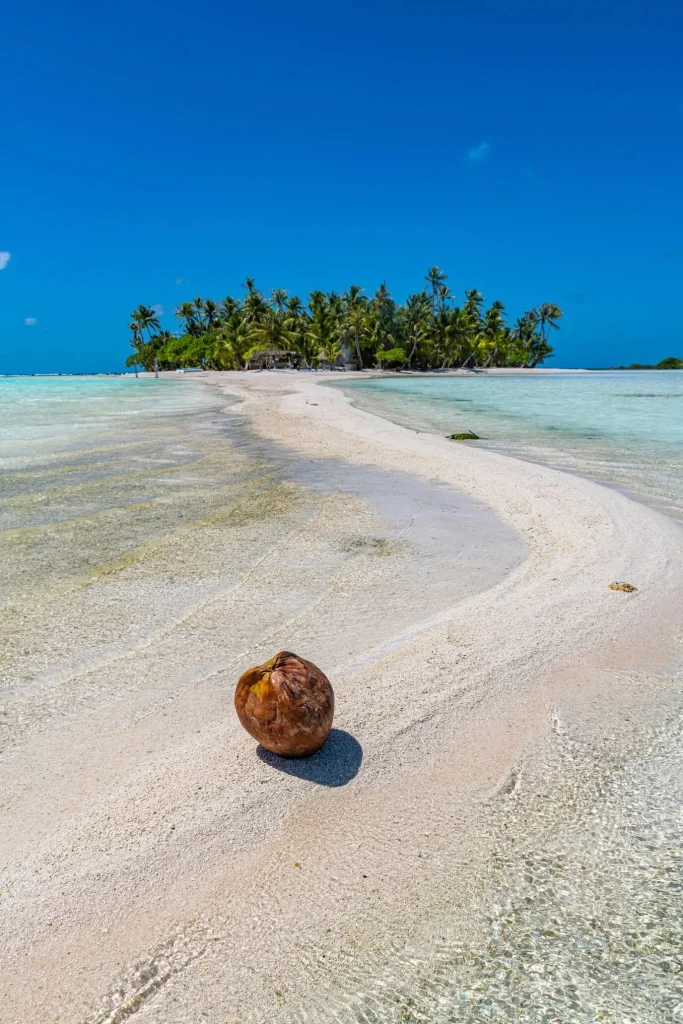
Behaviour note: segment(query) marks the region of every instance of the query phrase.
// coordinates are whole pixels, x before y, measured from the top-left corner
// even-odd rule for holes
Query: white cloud
[[[151,307],[157,316],[162,316],[164,313],[164,309],[162,304],[158,303]]]
[[[175,285],[180,285],[184,282],[184,278],[180,277],[177,277],[175,280]]]
[[[483,142],[478,145],[467,150],[465,155],[467,160],[471,162],[482,162],[488,159],[491,151],[490,143],[486,142]]]
[[[37,323],[37,318],[29,317],[24,320],[26,326],[35,326]]]
[[[8,251],[0,251],[0,270],[3,270],[7,265],[11,257],[11,253]]]

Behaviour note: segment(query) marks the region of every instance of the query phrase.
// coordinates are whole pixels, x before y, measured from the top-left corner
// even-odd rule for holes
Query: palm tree
[[[203,332],[204,326],[204,301],[200,296],[194,299],[192,304],[196,321],[201,331]]]
[[[306,308],[303,302],[299,296],[295,295],[287,300],[286,305],[288,316],[297,319],[306,315]]]
[[[450,311],[441,303],[435,315],[432,319],[431,330],[433,349],[433,365],[440,364],[443,369],[451,359],[451,350]]]
[[[463,365],[467,357],[472,355],[472,320],[466,308],[455,306],[447,310],[446,343],[446,359],[443,365]]]
[[[366,301],[363,295],[363,289],[353,283],[342,297],[343,312],[340,324],[340,336],[342,341],[348,339],[349,335],[353,336],[359,370],[363,370],[363,362],[360,343],[361,334],[365,331],[368,325],[366,305]]]
[[[558,320],[563,316],[563,311],[554,303],[542,303],[536,309],[532,310],[530,315],[532,319],[536,333],[532,334],[530,343],[531,355],[529,366],[534,367],[552,354],[552,347],[549,343],[550,332],[554,329],[559,330]]]
[[[211,329],[216,325],[218,318],[218,306],[214,300],[206,299],[203,303],[203,310],[206,316],[206,325],[207,329]]]
[[[427,292],[423,291],[409,296],[406,302],[405,313],[405,331],[407,343],[411,346],[407,358],[407,366],[412,366],[413,359],[419,347],[432,338],[432,319],[430,315],[430,302]]]
[[[130,344],[134,351],[132,355],[127,358],[126,365],[134,367],[136,379],[138,376],[138,365],[142,365],[143,361],[141,351],[143,342],[138,324],[134,320],[127,326],[131,334]]]
[[[305,326],[307,351],[315,355],[321,355],[328,361],[334,363],[341,352],[340,338],[338,328],[338,313],[333,302],[320,290],[309,293],[309,308],[310,312],[307,317]]]
[[[467,367],[473,360],[476,364],[476,357],[483,326],[482,307],[484,300],[483,295],[476,289],[465,290],[466,300],[462,308],[463,315],[467,322],[469,349],[469,355],[463,363],[463,368]]]
[[[197,322],[195,318],[195,311],[194,304],[186,301],[177,307],[175,312],[176,318],[184,322],[185,332],[190,335],[196,333],[197,329]]]
[[[225,321],[229,320],[241,307],[241,303],[228,294],[221,302],[219,306],[219,311],[221,319]]]
[[[518,318],[511,333],[511,338],[513,345],[512,359],[515,365],[528,366],[532,355],[532,340],[537,322],[536,311],[527,311]]]
[[[560,328],[557,322],[563,316],[563,312],[556,304],[550,303],[543,303],[538,306],[536,312],[537,319],[542,337],[547,341],[551,330]]]
[[[369,342],[374,352],[396,348],[397,327],[395,323],[396,313],[396,305],[386,284],[382,283],[375,293],[368,306],[369,320]]]
[[[177,340],[170,330],[162,330],[153,337],[151,344],[153,357],[152,362],[158,359],[158,364],[163,368],[170,368],[166,365],[167,361],[165,353],[171,343]]]
[[[383,282],[376,291],[373,297],[372,303],[383,317],[389,316],[394,312],[396,304],[393,299],[386,282]]]
[[[283,291],[284,299],[284,307],[281,313],[285,327],[292,332],[295,339],[295,348],[303,358],[305,365],[310,366],[318,351],[309,337],[308,330],[310,323],[310,317],[301,298],[296,295],[286,298],[287,293]]]
[[[271,301],[277,312],[281,315],[284,311],[287,305],[287,291],[283,289],[275,289],[271,291]]]
[[[250,323],[257,323],[261,322],[267,312],[272,311],[265,299],[263,293],[257,290],[254,286],[253,279],[247,278],[245,283],[248,289],[242,307],[245,319]]]
[[[354,340],[354,344],[359,364],[359,368],[363,370],[362,343],[369,337],[370,325],[370,319],[366,305],[362,303],[352,303],[347,309],[344,318],[344,325],[343,329],[345,336],[351,335]]]
[[[466,300],[464,307],[474,322],[481,322],[482,317],[481,310],[484,300],[483,295],[476,289],[465,290],[465,296]]]
[[[485,315],[479,345],[480,351],[487,357],[483,365],[488,368],[496,358],[506,335],[507,327],[503,319],[504,307],[503,303],[495,300]]]
[[[148,334],[150,338],[152,330],[159,330],[160,326],[159,318],[155,310],[151,307],[140,305],[131,314],[133,322],[137,325],[140,335],[146,330]]]
[[[436,309],[436,305],[437,295],[439,295],[442,287],[447,279],[447,275],[443,272],[438,267],[434,266],[429,269],[425,279],[431,289],[431,303],[432,313],[434,316]]]
[[[283,352],[289,351],[296,342],[296,334],[288,328],[284,319],[274,310],[268,308],[261,321],[252,324],[248,332],[248,338],[255,343],[246,354],[246,358],[255,355],[259,352],[271,350]]]
[[[151,368],[155,351],[152,331],[158,331],[160,327],[160,320],[154,308],[141,304],[132,312],[129,327],[132,335],[131,344],[134,349],[134,355],[128,358],[127,365],[134,365],[137,377],[137,367],[139,363],[147,370]],[[145,330],[147,334],[147,343],[144,339]]]
[[[231,369],[239,369],[243,364],[245,355],[251,345],[249,327],[237,311],[231,316],[222,322],[218,330],[212,354],[212,358],[220,368]]]

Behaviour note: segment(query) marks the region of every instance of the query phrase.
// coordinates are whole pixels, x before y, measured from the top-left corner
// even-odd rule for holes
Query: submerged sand
[[[680,783],[669,725],[680,709],[676,669],[683,598],[681,528],[653,511],[593,482],[405,429],[353,408],[346,396],[300,374],[203,374],[186,385],[224,388],[259,441],[291,460],[278,476],[250,450],[224,455],[221,437],[207,439],[194,473],[200,508],[191,511],[192,479],[184,483],[193,525],[113,553],[104,571],[56,572],[53,589],[34,594],[28,579],[6,617],[8,741],[2,755],[0,1023],[230,1022],[472,1020],[545,1019],[622,1020],[626,1004],[640,1023],[676,1010],[675,983],[657,996],[611,973],[631,957],[647,958],[622,921],[612,942],[600,922],[623,918],[648,888],[637,836],[649,831],[656,877],[670,878],[675,837],[642,799],[642,775],[659,765],[649,785],[663,808]],[[231,712],[232,687],[239,671],[287,646],[329,670],[337,695],[336,731],[324,751],[306,763],[282,762],[257,751]],[[45,551],[21,531],[12,541],[40,567]],[[660,964],[675,935],[648,939]],[[230,464],[243,494],[221,493]],[[607,960],[593,977],[580,948]],[[634,595],[608,590],[614,579],[637,585]]]

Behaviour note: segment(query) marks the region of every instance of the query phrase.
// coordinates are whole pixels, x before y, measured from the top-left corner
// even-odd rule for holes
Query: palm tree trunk
[[[412,364],[412,360],[417,347],[418,339],[417,335],[415,335],[412,348],[410,353],[408,357],[408,364],[411,368]]]
[[[355,344],[359,366],[359,369],[362,370],[363,366],[362,358],[359,343],[359,336],[358,327],[356,323],[355,330]]]

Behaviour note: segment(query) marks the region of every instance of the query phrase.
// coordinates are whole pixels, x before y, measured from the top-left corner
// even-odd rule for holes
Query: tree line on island
[[[423,288],[398,305],[384,283],[370,298],[355,284],[343,293],[312,291],[307,303],[279,288],[266,297],[248,277],[241,300],[229,295],[220,302],[199,298],[180,304],[175,313],[181,327],[177,333],[161,330],[159,318],[153,307],[140,305],[132,312],[130,325],[132,353],[126,361],[126,366],[167,369],[190,367],[231,370],[253,367],[291,365],[309,367],[344,365],[364,368],[428,370],[438,368],[536,367],[554,352],[548,337],[558,326],[563,311],[555,304],[545,302],[521,315],[512,326],[506,321],[504,304],[496,300],[486,309],[483,296],[475,289],[466,291],[464,301],[458,305],[447,284],[447,275],[435,266],[428,271]]]
[[[633,363],[627,366],[619,366],[613,368],[619,370],[683,370],[683,359],[671,356],[662,360],[656,364]]]

